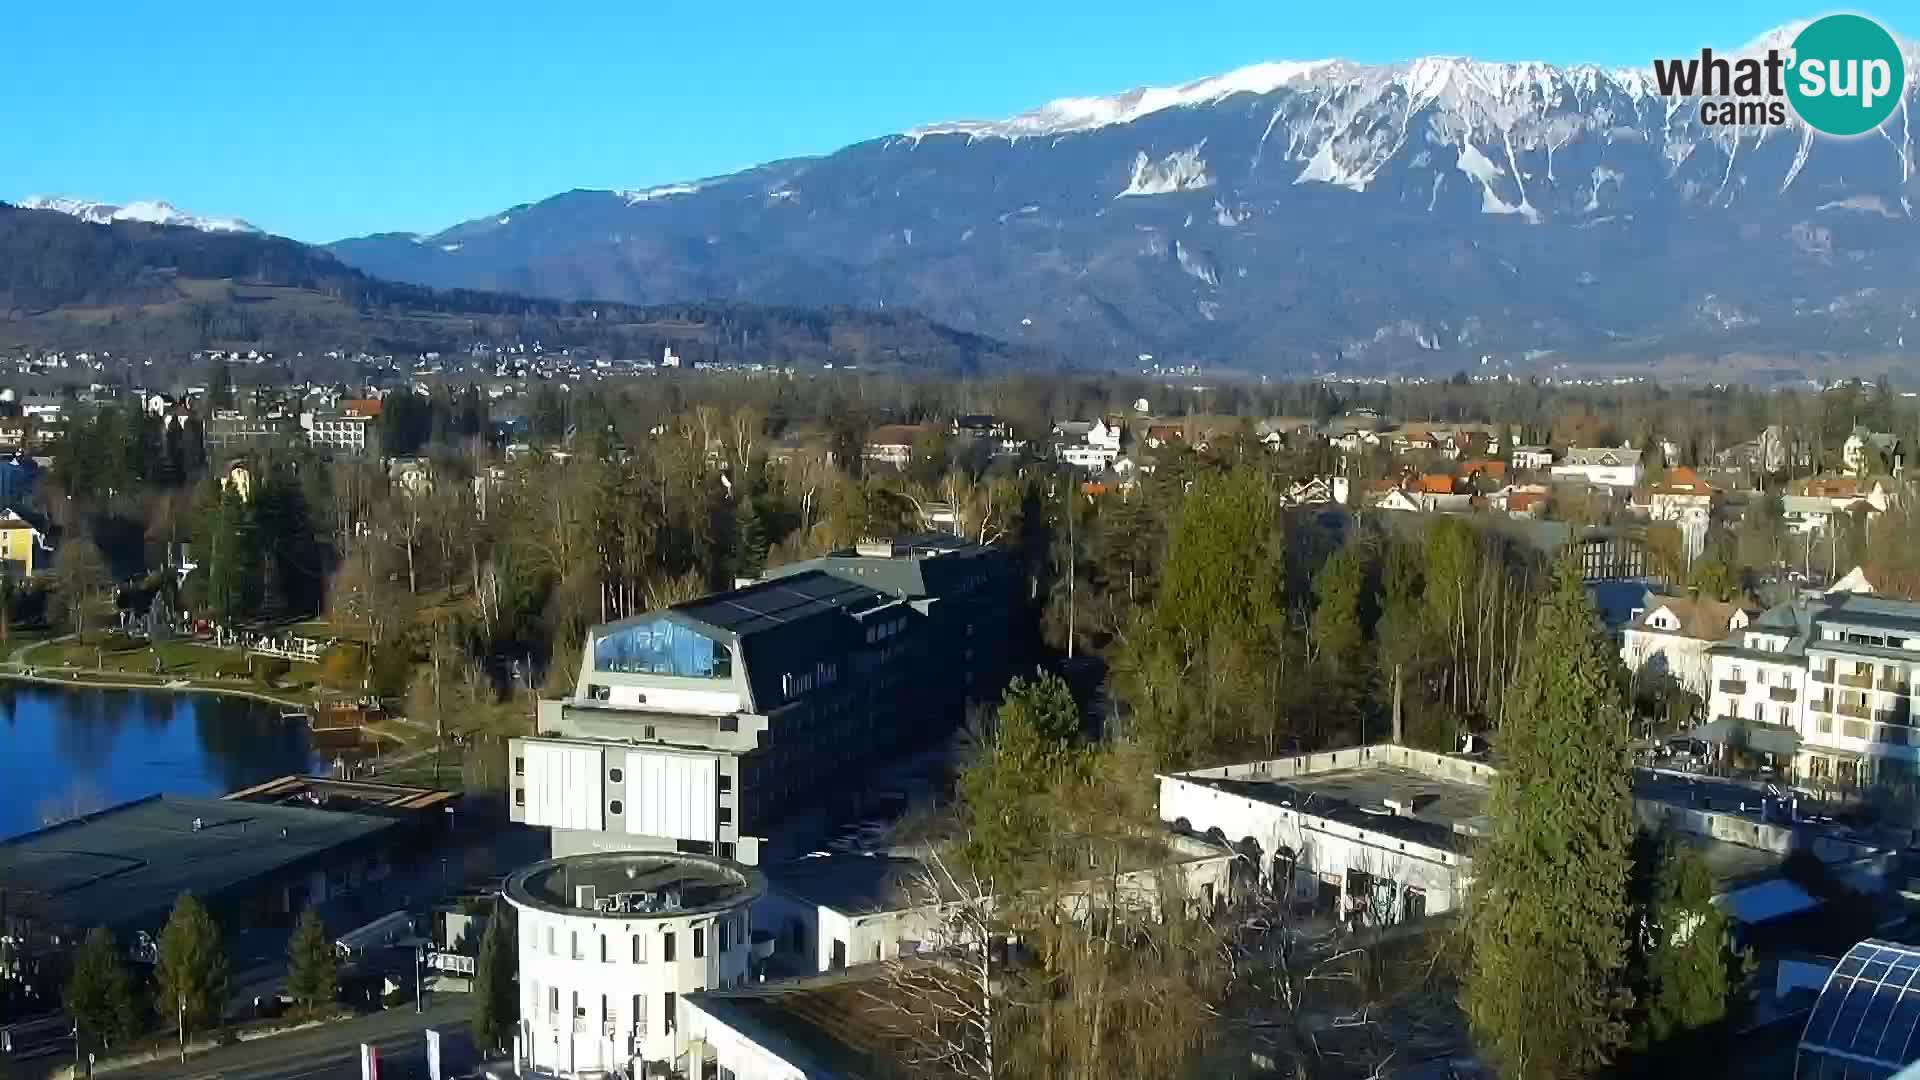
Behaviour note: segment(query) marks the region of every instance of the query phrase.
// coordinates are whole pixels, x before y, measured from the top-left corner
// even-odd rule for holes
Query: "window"
[[[719,843],[719,854],[721,858],[732,860],[735,856],[735,844],[723,841]]]
[[[633,994],[631,1003],[632,1011],[632,1021],[635,1033],[644,1036],[646,1028],[645,1019],[645,996],[641,994]]]
[[[662,961],[670,963],[676,961],[676,935],[672,932],[668,932],[662,935]]]
[[[604,934],[599,935],[600,951],[600,961],[603,963],[611,963],[611,951],[608,937]]]
[[[526,803],[525,790],[522,788],[515,787],[514,794],[515,805],[524,807]]]
[[[668,992],[664,994],[663,1011],[663,1022],[665,1031],[670,1035],[677,1030],[676,997],[675,992]]]
[[[525,776],[525,759],[521,756],[516,756],[514,760],[514,772],[516,776]]]
[[[705,927],[694,927],[692,931],[692,946],[694,958],[699,959],[705,957]]]
[[[584,958],[581,949],[579,937],[579,931],[570,931],[570,954],[573,960],[579,960]]]
[[[549,1000],[548,1009],[549,1013],[557,1014],[560,1006],[559,991],[558,987],[549,987]]]
[[[600,998],[600,1018],[603,1025],[609,1022],[612,1018],[608,995],[603,993]]]
[[[718,923],[718,949],[724,955],[732,946],[731,935],[732,925],[728,918],[722,918]]]
[[[585,1011],[580,1002],[580,993],[576,990],[571,993],[571,1001],[574,1018],[585,1018]]]
[[[588,684],[588,698],[593,701],[600,702],[610,702],[610,686],[602,684]]]
[[[631,940],[631,963],[640,964],[645,962],[644,937],[636,933]]]
[[[551,925],[546,928],[546,950],[549,955],[556,955],[555,930]]]
[[[722,794],[731,793],[733,788],[733,781],[731,775],[722,773],[717,776],[717,791]]]
[[[830,970],[840,970],[845,968],[847,963],[847,945],[845,941],[835,939],[832,943],[831,951]]]
[[[610,801],[608,805],[608,810],[611,815],[622,815],[624,811],[623,801],[616,799]]]
[[[624,778],[623,770],[617,767],[609,770],[608,778],[611,783],[622,783]]]
[[[731,808],[722,806],[717,809],[717,822],[720,824],[731,824],[732,820],[732,812]]]

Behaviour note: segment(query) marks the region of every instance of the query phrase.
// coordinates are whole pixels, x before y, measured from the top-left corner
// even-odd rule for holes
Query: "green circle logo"
[[[1796,113],[1807,125],[1824,134],[1846,137],[1871,132],[1889,117],[1903,95],[1906,77],[1902,52],[1891,34],[1874,21],[1858,15],[1838,14],[1823,17],[1807,25],[1795,38],[1787,79],[1787,96]]]

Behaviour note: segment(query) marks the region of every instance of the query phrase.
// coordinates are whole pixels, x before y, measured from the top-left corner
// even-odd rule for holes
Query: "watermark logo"
[[[1800,31],[1788,49],[1769,48],[1762,54],[1728,59],[1703,48],[1698,57],[1654,61],[1654,74],[1659,93],[1670,98],[1700,98],[1700,122],[1717,126],[1780,126],[1789,123],[1789,110],[1812,129],[1831,136],[1851,137],[1875,130],[1891,115],[1905,91],[1907,72],[1898,42],[1887,30],[1869,18],[1851,14],[1835,14],[1815,20]]]

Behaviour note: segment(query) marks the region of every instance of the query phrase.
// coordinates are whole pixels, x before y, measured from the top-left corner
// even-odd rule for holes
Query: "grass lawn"
[[[222,649],[190,641],[172,640],[150,645],[144,643],[128,648],[126,640],[97,638],[92,643],[77,640],[46,643],[32,647],[25,654],[22,662],[31,667],[73,666],[163,683],[181,679],[197,682],[259,689],[280,696],[308,698],[320,675],[317,665],[302,661],[291,662],[288,672],[272,687],[263,686],[250,674],[250,663],[255,667],[271,662],[269,657],[253,656],[238,650]]]

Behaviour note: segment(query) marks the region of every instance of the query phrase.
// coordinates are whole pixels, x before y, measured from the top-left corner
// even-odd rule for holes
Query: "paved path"
[[[383,1077],[425,1077],[425,1027],[466,1033],[472,1000],[465,994],[439,994],[422,1015],[405,1008],[385,1011],[343,1022],[202,1052],[183,1063],[175,1059],[119,1069],[100,1075],[118,1080],[353,1080],[359,1076],[359,1044],[369,1042],[379,1048]]]

